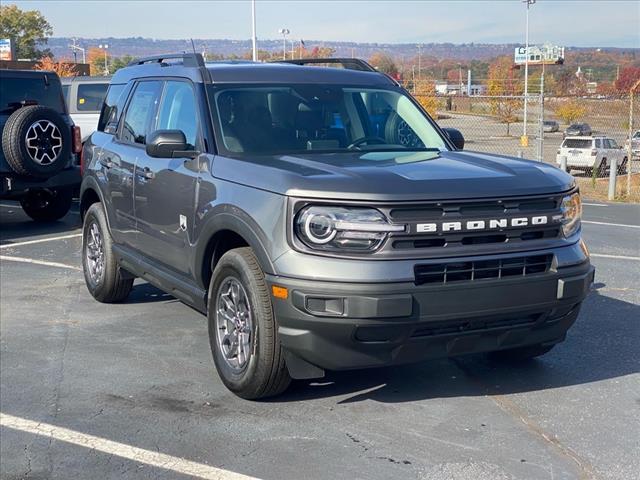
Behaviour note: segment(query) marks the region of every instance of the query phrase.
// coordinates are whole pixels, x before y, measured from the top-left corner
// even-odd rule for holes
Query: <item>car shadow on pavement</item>
[[[71,211],[64,217],[60,220],[52,222],[34,222],[24,213],[18,204],[13,208],[9,208],[5,206],[0,207],[0,244],[10,244],[26,239],[20,237],[32,236],[62,234],[68,233],[81,227],[81,222],[79,214],[77,210],[77,204],[74,204]],[[15,240],[17,236],[21,240]]]
[[[566,341],[544,356],[518,364],[507,365],[495,362],[484,355],[475,355],[425,362],[418,364],[344,372],[329,372],[324,379],[309,381],[296,381],[285,394],[270,400],[272,402],[290,402],[316,398],[345,397],[337,402],[343,404],[371,400],[386,403],[408,402],[427,399],[466,396],[500,395],[536,391],[584,384],[616,378],[640,372],[638,349],[640,342],[640,306],[593,292],[585,302],[578,320],[570,330]]]
[[[136,283],[132,289],[131,292],[123,304],[137,304],[158,302],[175,303],[180,301],[171,295],[144,281],[140,283]]]

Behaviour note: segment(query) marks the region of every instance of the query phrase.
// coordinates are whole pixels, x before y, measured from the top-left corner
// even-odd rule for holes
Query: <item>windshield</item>
[[[325,152],[368,151],[414,151],[447,150],[445,142],[432,124],[405,94],[395,90],[344,87],[333,85],[300,85],[296,86],[258,86],[223,88],[212,86],[210,94],[217,134],[222,141],[221,149],[231,156],[241,156],[245,154],[281,154]]]

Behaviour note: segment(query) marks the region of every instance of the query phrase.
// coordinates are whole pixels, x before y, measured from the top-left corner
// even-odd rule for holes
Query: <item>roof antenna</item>
[[[190,40],[191,42],[194,55],[196,55],[196,51],[195,46],[193,39],[194,38],[190,38]]]

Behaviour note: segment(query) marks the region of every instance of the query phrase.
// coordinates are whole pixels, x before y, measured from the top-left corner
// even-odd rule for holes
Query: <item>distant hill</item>
[[[171,52],[190,51],[192,48],[190,39],[180,40],[166,40],[137,37],[127,38],[77,38],[77,44],[84,48],[94,47],[105,43],[109,45],[109,53],[114,56],[131,55],[135,57]],[[422,55],[426,57],[464,61],[480,60],[485,61],[503,55],[512,55],[517,44],[495,44],[473,43],[462,44],[442,43],[422,43]],[[305,40],[306,49],[325,46],[335,49],[335,56],[369,58],[374,52],[383,51],[397,58],[408,59],[418,56],[418,44],[357,43],[353,42],[327,42],[316,40]],[[251,40],[205,39],[193,39],[196,50],[224,56],[243,55],[251,50]],[[56,58],[73,57],[69,46],[72,42],[72,38],[54,37],[49,40],[48,46]],[[271,51],[282,51],[282,40],[258,40],[259,49]],[[640,54],[640,49],[602,48],[603,51]],[[569,51],[595,51],[595,48],[580,48],[570,47]]]

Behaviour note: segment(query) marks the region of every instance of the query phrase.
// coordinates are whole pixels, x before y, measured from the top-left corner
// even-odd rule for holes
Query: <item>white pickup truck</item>
[[[73,120],[75,125],[81,127],[82,143],[96,130],[102,106],[111,77],[105,76],[100,77],[82,76],[76,77],[66,77],[61,79],[63,91],[69,112]]]
[[[556,162],[559,167],[562,163],[562,157],[566,156],[567,173],[574,169],[593,174],[594,168],[598,176],[605,176],[614,158],[617,162],[617,174],[625,174],[628,162],[628,158],[626,152],[622,148],[618,146],[615,140],[609,137],[601,136],[571,136],[565,138],[557,152]]]

